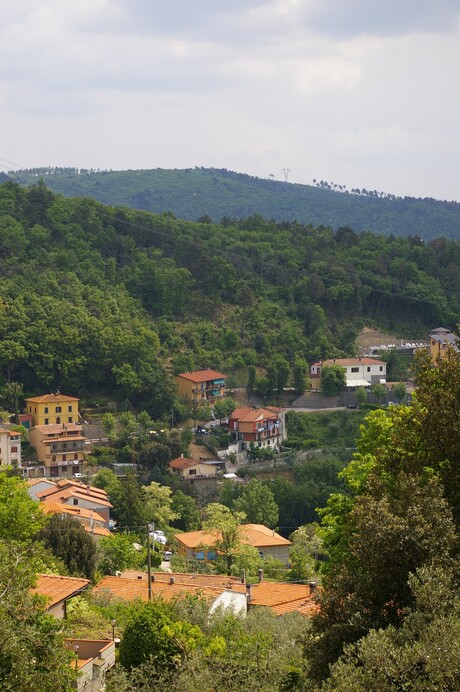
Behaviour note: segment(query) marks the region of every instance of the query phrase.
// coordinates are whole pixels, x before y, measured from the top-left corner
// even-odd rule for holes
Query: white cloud
[[[60,0],[18,0],[0,6],[0,127],[9,133],[2,156],[25,166],[55,164],[108,168],[216,166],[264,176],[291,168],[290,180],[305,183],[317,178],[404,194],[457,197],[456,172],[460,163],[457,134],[460,111],[456,72],[460,56],[458,4],[450,0],[407,2],[363,0],[169,0],[80,0],[71,4]]]

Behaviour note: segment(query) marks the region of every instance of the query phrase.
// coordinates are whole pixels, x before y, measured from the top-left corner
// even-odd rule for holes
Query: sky
[[[460,96],[458,73],[460,62],[460,2],[454,0],[183,0],[14,0],[0,5],[0,171],[51,165],[120,170],[131,169],[212,167],[309,185],[314,179],[395,194],[460,201]]]

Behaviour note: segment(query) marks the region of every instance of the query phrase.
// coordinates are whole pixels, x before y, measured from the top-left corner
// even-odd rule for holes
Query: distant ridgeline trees
[[[399,197],[374,190],[351,188],[331,182],[313,180],[313,185],[302,185],[276,181],[273,176],[263,179],[222,169],[201,168],[178,170],[156,169],[150,170],[104,171],[63,167],[48,167],[28,169],[9,173],[12,179],[23,184],[32,185],[42,176],[52,190],[68,196],[90,196],[105,204],[120,205],[159,213],[170,209],[178,217],[190,220],[205,219],[216,222],[225,218],[239,219],[258,214],[268,219],[324,225],[333,227],[350,226],[356,231],[370,230],[376,233],[421,237],[426,241],[439,236],[460,238],[460,204],[428,198]]]
[[[0,186],[0,380],[22,382],[26,393],[60,387],[87,397],[101,393],[124,400],[156,417],[174,408],[177,398],[170,373],[207,367],[234,374],[244,386],[250,366],[263,367],[267,373],[283,373],[283,382],[294,383],[299,358],[308,361],[353,354],[356,334],[364,322],[370,322],[417,337],[439,324],[454,327],[459,313],[460,277],[460,243],[440,238],[425,245],[419,238],[388,238],[341,228],[335,234],[330,228],[306,226],[299,223],[267,221],[259,216],[219,224],[182,221],[169,212],[158,215],[117,207],[108,207],[87,198],[66,199],[51,192],[42,181],[28,189],[10,181]]]

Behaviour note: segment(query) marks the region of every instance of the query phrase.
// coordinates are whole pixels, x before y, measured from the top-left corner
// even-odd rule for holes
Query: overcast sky
[[[310,183],[314,179],[397,194],[460,200],[459,180],[460,160],[460,3],[456,0],[13,0],[0,3],[0,170],[49,165],[110,169],[213,167],[284,180],[283,169],[287,169],[289,182]]]

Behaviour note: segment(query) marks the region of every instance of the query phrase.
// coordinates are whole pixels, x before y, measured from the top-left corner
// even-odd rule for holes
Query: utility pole
[[[151,554],[150,533],[150,529],[151,525],[147,523],[147,561],[148,573],[147,571],[148,577],[148,602],[152,602],[152,597],[151,574]]]

